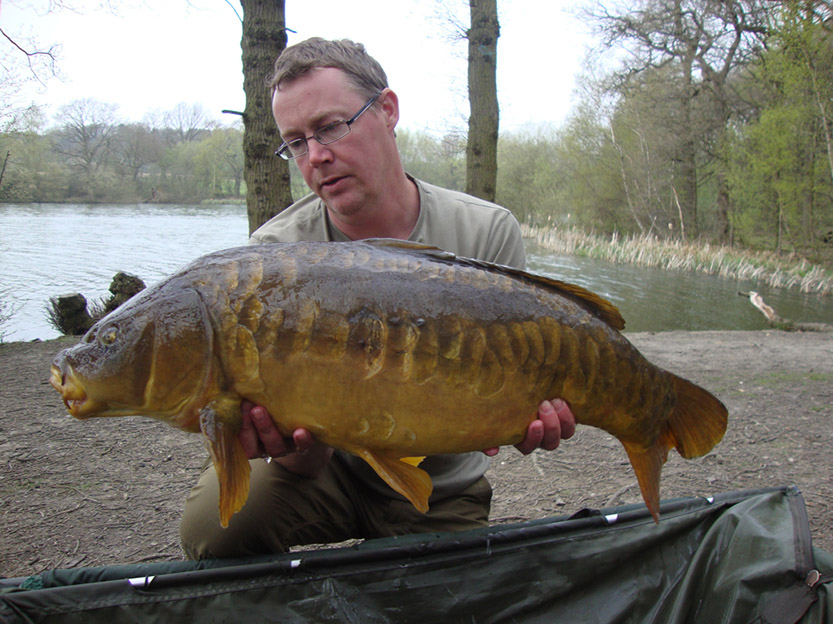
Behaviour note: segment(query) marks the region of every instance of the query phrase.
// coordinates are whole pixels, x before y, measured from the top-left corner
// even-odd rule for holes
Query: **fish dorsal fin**
[[[384,238],[376,238],[359,241],[372,245],[405,252],[412,252],[425,254],[436,260],[465,265],[516,277],[570,299],[613,328],[621,331],[625,326],[625,322],[616,306],[602,297],[578,285],[535,274],[516,268],[459,256],[436,247],[412,241]]]
[[[436,246],[408,240],[389,238],[369,238],[356,241],[358,243],[364,243],[378,247],[388,248],[394,251],[411,251],[425,254],[438,259],[453,260],[461,258],[453,253],[446,251]]]
[[[617,307],[606,299],[578,285],[542,276],[521,272],[534,282],[546,288],[556,291],[560,294],[574,301],[586,309],[592,314],[613,328],[620,331],[625,328],[625,321]]]

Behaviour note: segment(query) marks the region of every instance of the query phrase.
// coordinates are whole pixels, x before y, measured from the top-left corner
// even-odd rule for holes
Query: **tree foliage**
[[[721,144],[723,133],[733,113],[733,95],[730,80],[734,72],[756,54],[765,29],[765,2],[758,0],[641,0],[635,3],[600,3],[587,13],[596,25],[607,47],[626,46],[630,55],[613,73],[611,84],[626,98],[635,91],[643,100],[652,93],[646,90],[647,84],[658,79],[668,81],[656,94],[660,96],[654,103],[665,106],[664,114],[654,117],[654,122],[661,124],[673,146],[667,184],[678,212],[680,232],[689,237],[698,237],[701,222],[699,215],[702,165],[713,158],[711,144]],[[728,215],[718,213],[724,224],[721,239],[728,235]]]
[[[523,219],[580,225],[604,232],[645,233],[664,237],[705,239],[818,255],[833,237],[833,148],[830,113],[833,84],[833,46],[830,3],[819,0],[768,2],[753,0],[642,0],[630,3],[597,1],[587,6],[583,16],[594,23],[602,44],[580,83],[579,102],[568,121],[557,131],[546,136],[501,137],[501,150],[514,156],[499,155],[499,166],[511,169],[500,174],[498,200],[511,205]],[[548,178],[558,190],[547,195],[546,206],[537,207],[541,178]],[[538,144],[544,140],[549,146],[545,153]]]
[[[750,67],[745,86],[754,93],[757,106],[748,122],[735,128],[733,140],[728,146],[729,178],[735,203],[735,219],[738,226],[751,240],[767,239],[774,241],[775,249],[817,249],[830,229],[833,198],[833,147],[831,137],[830,103],[833,99],[833,34],[831,30],[832,13],[829,6],[816,2],[789,2],[782,5],[768,48]]]

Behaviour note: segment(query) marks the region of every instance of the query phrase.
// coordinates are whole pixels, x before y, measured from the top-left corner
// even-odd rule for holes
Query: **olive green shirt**
[[[505,208],[463,193],[444,189],[412,178],[419,190],[420,212],[416,225],[408,240],[436,246],[457,255],[525,269],[525,255],[520,227],[512,214]],[[292,205],[270,220],[253,233],[249,242],[254,244],[277,242],[322,241],[344,242],[350,240],[333,225],[328,216],[324,202],[314,194],[310,194]],[[465,454],[432,456],[425,459],[420,465],[432,478],[434,489],[430,500],[440,500],[464,489],[483,476],[489,465],[489,457],[479,452]],[[343,457],[355,474],[373,488],[390,496],[400,497],[384,483],[362,459],[344,453]]]

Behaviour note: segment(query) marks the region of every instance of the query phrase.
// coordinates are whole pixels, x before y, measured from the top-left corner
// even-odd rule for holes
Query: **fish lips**
[[[80,381],[71,369],[64,372],[60,366],[53,364],[51,368],[50,384],[60,393],[67,410],[74,417],[81,420],[89,418],[101,411],[102,406],[89,398]]]

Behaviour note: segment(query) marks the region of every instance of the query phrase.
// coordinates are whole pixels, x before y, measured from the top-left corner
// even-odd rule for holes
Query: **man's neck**
[[[400,184],[379,200],[371,209],[364,211],[354,219],[344,220],[328,211],[329,217],[333,225],[346,236],[352,240],[357,240],[369,238],[387,238],[408,239],[416,226],[420,211],[419,192],[415,182],[403,174]]]

